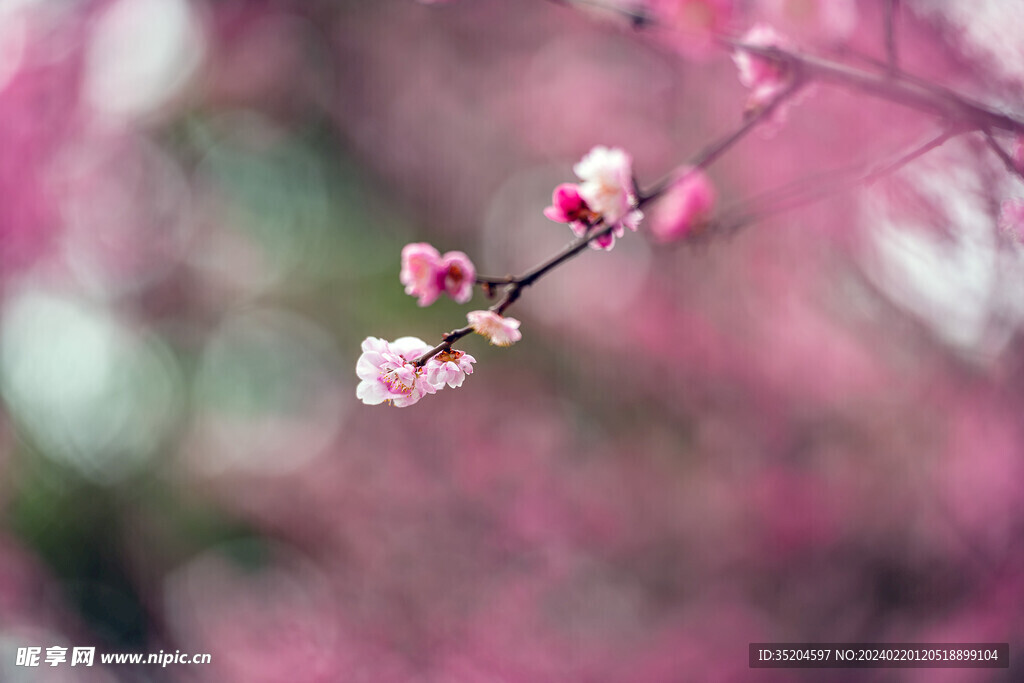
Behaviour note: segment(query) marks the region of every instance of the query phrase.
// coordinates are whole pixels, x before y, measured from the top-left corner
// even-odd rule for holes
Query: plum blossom
[[[621,148],[609,148],[602,146],[596,146],[573,167],[574,172],[583,181],[578,187],[578,193],[590,209],[601,216],[607,224],[616,223],[632,210],[635,199],[632,188],[632,158]]]
[[[441,291],[437,281],[437,271],[441,258],[439,252],[433,247],[426,243],[411,243],[404,246],[401,255],[401,264],[400,281],[405,287],[406,294],[419,297],[418,305],[426,306],[434,302],[438,297]]]
[[[418,305],[423,306],[431,305],[443,292],[459,303],[466,303],[471,297],[476,275],[475,267],[467,255],[460,251],[451,251],[442,256],[432,245],[425,243],[410,243],[403,248],[401,258],[400,282],[404,285],[406,294],[418,297]]]
[[[440,353],[428,360],[424,367],[427,379],[435,388],[442,389],[446,383],[451,388],[460,387],[464,381],[465,377],[473,372],[472,364],[476,362],[474,357],[462,351],[454,349],[449,349]]]
[[[367,404],[372,405],[388,402],[398,407],[410,406],[427,394],[433,394],[447,386],[454,388],[460,387],[468,374],[472,374],[475,358],[462,351],[451,349],[436,354],[420,367],[415,364],[415,360],[432,349],[427,343],[417,337],[403,337],[391,342],[369,336],[362,344],[362,354],[357,362],[356,372],[361,381],[357,388],[357,397]]]
[[[460,251],[449,251],[442,258],[440,270],[442,276],[441,289],[457,302],[461,304],[470,301],[476,277],[476,270],[474,265],[466,254]]]
[[[737,67],[741,83],[752,90],[747,105],[747,112],[757,112],[769,103],[790,84],[793,76],[784,62],[754,54],[739,48],[731,55]],[[740,40],[745,44],[760,47],[775,47],[784,48],[788,47],[788,41],[773,30],[770,26],[759,24],[748,31]]]
[[[425,395],[436,393],[437,389],[429,380],[425,369],[414,364],[415,359],[430,349],[429,345],[416,337],[403,337],[392,342],[369,336],[362,343],[362,353],[357,362],[356,372],[361,381],[357,387],[357,397],[370,406],[386,402],[398,407],[411,406]]]
[[[1020,199],[1009,199],[1003,201],[1001,205],[1001,210],[999,218],[999,229],[1018,241],[1024,242],[1024,200]]]
[[[467,313],[467,320],[476,333],[486,337],[492,344],[500,346],[508,346],[522,338],[521,334],[518,329],[521,324],[519,320],[509,317],[504,317],[493,311],[478,310]]]
[[[700,169],[686,169],[659,201],[650,218],[649,227],[655,239],[660,242],[669,242],[681,239],[706,225],[714,208],[716,200],[716,191],[709,179]]]
[[[597,215],[590,210],[587,204],[580,195],[578,184],[564,183],[556,187],[552,196],[552,205],[544,209],[544,215],[551,220],[557,222],[571,224],[576,222],[589,223],[596,219]]]
[[[600,221],[611,229],[590,242],[590,247],[608,250],[612,248],[615,238],[623,236],[625,226],[635,231],[643,215],[636,207],[637,200],[633,182],[631,156],[621,149],[596,146],[572,168],[582,182],[576,185],[566,183],[559,186],[554,191],[551,205],[545,209],[544,215],[553,221],[567,223],[576,235],[582,237]]]

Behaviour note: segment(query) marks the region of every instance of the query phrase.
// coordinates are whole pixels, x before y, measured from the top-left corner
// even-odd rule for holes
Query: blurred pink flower
[[[356,371],[361,381],[357,388],[357,395],[366,405],[377,405],[386,401],[398,407],[405,407],[415,403],[426,394],[436,393],[437,389],[426,377],[424,369],[414,365],[412,361],[431,348],[424,341],[413,337],[403,337],[391,343],[383,339],[368,337],[362,344],[362,353],[357,362]]]
[[[768,103],[791,82],[791,74],[784,63],[758,55],[742,49],[738,49],[733,52],[732,58],[738,69],[740,82],[752,90],[747,105],[747,111],[757,111]],[[789,42],[768,25],[758,24],[748,31],[741,39],[746,44],[758,47],[773,47],[786,48]]]
[[[489,339],[492,344],[500,346],[507,346],[521,339],[522,335],[518,330],[521,322],[516,319],[502,316],[492,311],[477,310],[467,314],[467,320],[477,333]]]
[[[438,297],[441,290],[438,279],[441,258],[439,252],[432,246],[426,243],[409,243],[403,249],[401,255],[401,264],[400,281],[405,287],[406,294],[419,297],[418,305],[423,306],[431,305]]]
[[[655,239],[660,242],[669,242],[681,239],[706,225],[716,202],[716,191],[707,176],[700,169],[688,169],[667,191],[657,204],[651,215],[649,224],[650,230]]]
[[[465,377],[473,372],[472,364],[476,362],[474,357],[459,350],[451,349],[435,355],[424,366],[427,381],[437,389],[441,389],[446,384],[452,388],[460,387],[464,381]]]
[[[1002,202],[999,220],[999,229],[1017,240],[1024,242],[1024,200],[1020,199],[1009,199]]]
[[[447,252],[443,257],[432,245],[425,243],[409,243],[402,249],[400,281],[405,287],[405,292],[410,295],[419,297],[418,305],[427,306],[434,302],[442,292],[446,293],[459,303],[466,303],[471,297],[476,275],[475,267],[466,254],[459,251]]]
[[[651,7],[657,19],[657,23],[670,31],[670,45],[688,57],[701,58],[707,55],[713,47],[715,35],[725,30],[731,20],[733,12],[733,0],[652,0]]]

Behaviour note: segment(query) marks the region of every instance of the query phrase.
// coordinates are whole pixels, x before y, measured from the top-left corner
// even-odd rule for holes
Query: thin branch
[[[778,48],[747,44],[741,41],[723,38],[722,43],[735,49],[787,64],[803,73],[806,78],[837,84],[954,122],[965,123],[977,129],[996,129],[1024,133],[1024,121],[989,107],[946,88],[900,73],[892,75],[880,75],[828,60]]]
[[[886,0],[885,7],[885,43],[888,69],[890,76],[894,76],[899,72],[898,62],[897,45],[895,31],[895,27],[896,17],[899,11],[899,0]]]
[[[717,37],[720,43],[732,49],[741,49],[750,53],[785,63],[802,73],[805,78],[840,84],[861,92],[953,121],[964,121],[979,129],[999,129],[1024,134],[1024,121],[992,108],[949,89],[910,75],[895,68],[896,62],[895,17],[899,7],[899,0],[887,0],[887,74],[877,74],[865,71],[837,62],[776,47],[752,45],[737,39],[724,36]],[[551,0],[560,4],[585,4],[616,12],[632,20],[636,20],[636,12],[627,8],[598,0]],[[645,16],[638,25],[656,25],[653,17]]]
[[[805,178],[790,183],[780,188],[762,193],[728,212],[740,215],[733,219],[722,218],[718,222],[719,228],[715,232],[729,237],[741,229],[770,216],[803,207],[834,196],[860,185],[870,184],[896,171],[938,147],[953,137],[966,132],[963,128],[950,128],[920,144],[914,146],[892,159],[858,175],[851,173],[849,169],[838,169],[815,174],[813,179]]]
[[[966,131],[959,127],[950,127],[933,138],[917,147],[909,150],[892,161],[881,164],[858,181],[864,184],[870,184],[883,177],[892,173],[934,149],[942,145],[951,138]]]
[[[806,84],[800,74],[794,74],[793,80],[787,88],[754,114],[749,116],[739,128],[707,146],[695,155],[685,167],[686,171],[681,174],[675,171],[657,182],[647,193],[641,196],[638,205],[640,207],[658,198],[677,182],[698,169],[706,168],[742,139],[761,122],[772,115],[785,101],[789,99]]]
[[[517,280],[513,276],[493,277],[481,275],[477,275],[474,282],[481,285],[500,286],[510,284]]]
[[[652,189],[645,193],[638,193],[637,209],[661,196],[677,181],[698,169],[705,168],[710,165],[750,132],[802,86],[802,79],[795,76],[791,84],[761,109],[746,119],[737,129],[714,141],[702,149],[684,166],[686,170],[681,174],[677,171],[656,183]],[[548,273],[579,254],[593,241],[609,234],[616,229],[616,224],[606,225],[599,222],[591,227],[585,235],[571,242],[559,252],[520,276],[493,277],[477,276],[476,281],[490,291],[495,286],[506,285],[504,296],[488,309],[501,315],[520,298],[523,291]],[[435,355],[451,349],[453,343],[475,331],[469,326],[450,331],[442,336],[443,341],[413,361],[416,366],[421,367]]]
[[[989,130],[984,130],[983,133],[988,145],[996,154],[1004,164],[1008,171],[1013,174],[1024,180],[1024,169],[1020,168],[1014,160],[997,141]]]

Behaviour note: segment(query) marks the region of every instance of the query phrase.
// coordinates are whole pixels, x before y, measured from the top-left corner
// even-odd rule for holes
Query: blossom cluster
[[[485,283],[490,294],[496,281],[510,288],[505,300],[488,309],[468,312],[467,326],[445,337],[446,342],[434,348],[416,337],[403,337],[393,342],[374,337],[365,338],[356,370],[360,380],[356,395],[366,404],[374,405],[386,402],[399,407],[411,405],[445,387],[461,387],[466,375],[473,372],[474,357],[452,348],[450,342],[474,332],[498,346],[508,346],[522,339],[519,320],[503,315],[505,308],[516,298],[524,280],[477,278],[476,266],[461,250],[442,253],[426,242],[409,243],[402,249],[399,279],[407,294],[417,297],[419,306],[431,305],[444,293],[460,304],[470,301],[474,284]],[[573,168],[579,183],[563,183],[554,189],[551,205],[544,210],[544,215],[555,222],[567,224],[578,238],[585,238],[593,248],[610,250],[627,229],[636,231],[643,217],[629,154],[621,149],[596,145]],[[655,240],[665,242],[680,239],[706,225],[715,202],[715,190],[699,168],[683,168],[674,182],[660,192],[650,229]]]
[[[612,228],[591,240],[590,246],[596,249],[610,250],[614,246],[615,238],[624,236],[624,227],[635,232],[644,214],[636,208],[638,200],[633,180],[631,156],[622,149],[596,146],[573,167],[573,171],[582,181],[578,184],[561,184],[555,190],[552,197],[552,204],[543,213],[552,221],[568,224],[577,237],[584,237],[601,225]]]
[[[442,256],[434,247],[426,243],[410,243],[403,248],[401,258],[400,282],[404,285],[406,294],[418,297],[418,305],[423,306],[431,305],[443,292],[459,303],[466,303],[471,297],[476,275],[475,267],[466,254],[460,251],[450,251]]]
[[[433,394],[447,386],[454,388],[461,386],[466,376],[473,373],[474,357],[461,351],[450,349],[432,357],[420,366],[415,361],[432,349],[427,343],[417,337],[402,337],[392,342],[374,337],[368,337],[362,344],[362,354],[357,362],[356,371],[360,381],[357,387],[357,397],[369,406],[387,402],[399,407],[412,405],[428,394]]]

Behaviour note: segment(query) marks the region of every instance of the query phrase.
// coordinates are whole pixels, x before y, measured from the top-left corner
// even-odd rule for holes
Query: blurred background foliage
[[[999,202],[1022,191],[980,141],[965,135],[872,187],[756,224],[733,239],[659,247],[631,234],[609,254],[586,253],[534,286],[515,307],[525,338],[507,351],[466,339],[479,364],[467,383],[403,410],[358,403],[353,368],[364,336],[438,338],[466,313],[448,299],[421,310],[397,282],[399,251],[410,240],[467,252],[485,274],[519,273],[557,250],[570,234],[541,215],[554,185],[571,179],[571,164],[596,143],[629,149],[645,186],[741,121],[745,92],[726,53],[693,49],[692,35],[662,26],[635,31],[614,14],[546,2],[366,0],[9,0],[0,5],[0,642],[2,681],[563,681],[1016,680],[1024,636],[1022,362],[1022,250],[995,231]],[[938,131],[938,121],[840,89],[817,86],[777,130],[753,135],[710,170],[724,206],[825,169],[874,163]],[[1024,74],[1015,2],[903,1],[899,24],[901,59],[907,70],[1019,114]],[[753,641],[1010,641],[1011,671],[946,670],[751,672],[746,647]],[[862,64],[882,54],[882,3],[752,1],[730,3],[729,31],[768,18],[808,50]],[[208,666],[16,668],[18,646],[96,646],[100,652],[211,652]]]

